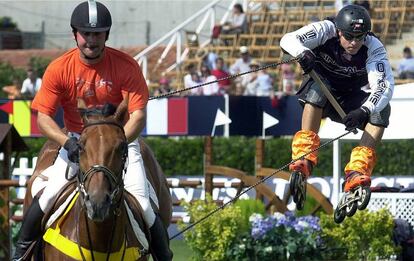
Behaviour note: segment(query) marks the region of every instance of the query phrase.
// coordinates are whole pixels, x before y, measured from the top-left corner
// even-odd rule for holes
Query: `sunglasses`
[[[353,41],[351,40],[359,41],[357,42],[364,40],[364,38],[365,38],[367,34],[366,33],[358,34],[357,35],[346,32],[342,32],[342,36],[348,41]]]

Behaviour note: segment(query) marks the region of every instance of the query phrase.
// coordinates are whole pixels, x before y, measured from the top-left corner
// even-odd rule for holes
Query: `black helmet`
[[[108,9],[102,4],[94,0],[90,0],[80,3],[74,10],[71,17],[71,26],[73,30],[77,30],[85,32],[102,32],[109,31],[111,27],[112,23],[111,15]]]
[[[335,19],[335,24],[337,29],[344,32],[352,34],[357,34],[366,33],[371,30],[371,20],[367,10],[363,7],[358,5],[347,5],[340,10]]]

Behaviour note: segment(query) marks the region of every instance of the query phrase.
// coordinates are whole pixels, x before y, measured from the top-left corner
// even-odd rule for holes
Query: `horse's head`
[[[81,134],[79,142],[81,146],[80,157],[80,170],[78,183],[81,194],[82,205],[86,208],[88,218],[94,221],[100,222],[105,220],[113,210],[116,214],[118,214],[123,191],[123,174],[127,157],[127,142],[122,124],[126,110],[126,106],[122,103],[115,112],[115,107],[106,105],[100,109],[80,109],[84,124],[84,128]]]

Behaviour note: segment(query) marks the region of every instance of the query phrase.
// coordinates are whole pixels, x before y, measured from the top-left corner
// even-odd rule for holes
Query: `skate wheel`
[[[296,190],[296,192],[293,196],[293,200],[295,204],[299,204],[298,203],[300,199],[299,198],[299,194]]]
[[[305,182],[305,187],[304,185],[303,189],[302,189],[298,191],[298,201],[296,206],[298,210],[302,210],[304,208],[304,204],[306,200],[307,186]]]
[[[306,180],[302,173],[296,171],[291,174],[290,179],[290,189],[293,200],[296,205],[297,209],[299,210],[303,209],[304,203],[306,199]]]
[[[357,202],[351,202],[353,203],[348,203],[350,204],[345,207],[346,216],[351,217],[356,213],[357,209]]]
[[[297,210],[302,210],[304,207],[304,201],[305,201],[302,197],[297,201],[296,206]]]
[[[363,187],[361,193],[360,198],[361,199],[357,201],[357,208],[360,210],[364,210],[368,205],[370,200],[371,194],[371,192],[369,188],[367,187]]]
[[[338,207],[337,207],[334,212],[334,219],[335,223],[340,224],[345,218],[346,214],[344,209],[338,209]]]
[[[297,193],[296,184],[297,184],[298,176],[299,173],[297,172],[292,172],[290,176],[289,182],[290,186],[290,193],[293,197],[295,204],[297,201],[297,196],[295,200],[295,197]]]

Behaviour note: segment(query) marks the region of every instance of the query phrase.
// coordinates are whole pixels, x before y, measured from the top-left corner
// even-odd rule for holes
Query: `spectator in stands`
[[[196,65],[192,63],[191,63],[186,67],[187,73],[184,77],[184,87],[187,88],[194,86],[195,86],[193,80],[194,77],[193,74],[198,74]]]
[[[282,78],[282,84],[280,89],[278,90],[281,92],[285,95],[294,95],[295,93],[295,82],[294,84],[295,78],[295,73],[293,64],[282,64],[280,67],[280,74]]]
[[[248,31],[247,18],[243,10],[243,8],[241,4],[235,4],[233,7],[232,13],[230,16],[228,21],[223,25],[222,29],[222,33],[225,34],[238,34],[245,33]]]
[[[258,72],[252,72],[247,74],[242,77],[241,86],[246,87],[244,88],[243,89],[243,95],[248,96],[255,96],[257,91],[257,82]],[[259,64],[255,59],[252,59],[250,63],[249,68],[250,70],[254,70],[258,69],[260,65]]]
[[[263,69],[256,72],[249,73],[250,77],[246,77],[246,78],[250,78],[248,83],[246,83],[246,89],[244,95],[265,96],[272,98],[274,97],[273,82],[273,81],[272,77],[266,72],[267,71]],[[254,60],[253,59],[250,66],[251,70],[255,70],[259,68],[261,66],[260,62]]]
[[[162,95],[171,92],[172,88],[170,86],[170,81],[167,77],[163,76],[159,81],[159,87],[155,90],[153,95],[156,96]]]
[[[232,74],[236,74],[245,72],[250,70],[250,65],[251,59],[248,48],[247,46],[242,46],[239,48],[239,52],[241,57],[236,60],[230,67],[230,73]]]
[[[29,98],[33,98],[40,88],[42,83],[42,82],[41,78],[37,77],[37,75],[36,71],[31,68],[27,68],[27,77],[23,82],[21,90],[21,93],[22,97]]]
[[[218,79],[213,75],[212,75],[210,70],[206,65],[202,65],[200,70],[201,72],[201,83],[204,83],[216,81]],[[209,84],[199,88],[200,89],[202,89],[202,94],[205,95],[218,95],[219,93],[219,86],[217,82],[215,82],[210,84]]]
[[[241,46],[239,50],[241,57],[236,60],[235,63],[230,66],[230,73],[233,75],[249,71],[250,69],[251,58],[249,52],[248,47],[244,46]],[[235,78],[234,82],[236,95],[241,95],[243,94],[245,89],[246,89],[246,85],[242,84],[246,82],[246,80],[242,79],[246,77],[246,74],[245,76]]]
[[[10,99],[16,99],[21,97],[21,86],[20,82],[16,77],[13,81],[12,85],[8,85],[3,87],[2,90],[7,94],[7,98]]]
[[[414,57],[412,56],[412,52],[410,48],[409,47],[405,47],[403,50],[403,58],[399,64],[398,67],[398,77],[402,79],[414,79]]]
[[[198,50],[196,56],[201,60],[200,65],[200,69],[202,65],[206,65],[210,70],[216,69],[216,60],[218,57],[218,55],[212,51],[211,51],[207,48],[200,48],[202,49]]]
[[[272,77],[269,75],[265,69],[264,69],[257,71],[257,77],[256,81],[257,83],[256,92],[256,96],[268,97],[272,99],[273,99],[274,95],[274,91],[273,86],[274,81]],[[261,66],[260,62],[258,66]]]
[[[193,87],[201,84],[202,82],[200,74],[196,71],[195,71],[193,72],[192,72],[190,76],[191,76],[191,80],[188,87]],[[199,88],[194,88],[189,91],[190,95],[202,95],[203,93],[203,87],[197,87]]]
[[[216,69],[212,70],[211,73],[214,76],[218,79],[224,78],[229,76],[229,74],[224,68],[225,66],[224,59],[220,57],[219,56],[216,60]],[[223,80],[218,82],[220,95],[221,94],[229,94],[231,87],[231,80],[229,79],[225,80]]]

